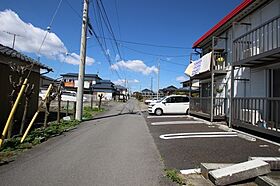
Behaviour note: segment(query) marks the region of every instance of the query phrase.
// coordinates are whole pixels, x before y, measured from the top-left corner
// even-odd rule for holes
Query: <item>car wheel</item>
[[[186,114],[189,115],[189,109],[187,109]]]
[[[162,115],[163,112],[162,109],[159,108],[155,110],[155,114],[159,116]]]

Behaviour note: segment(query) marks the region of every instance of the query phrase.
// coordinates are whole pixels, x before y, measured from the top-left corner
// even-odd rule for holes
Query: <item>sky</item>
[[[192,51],[192,44],[243,1],[241,0],[127,0],[90,0],[89,9],[89,21],[97,38],[88,32],[87,43],[87,54],[85,72],[91,74],[98,74],[101,78],[110,80],[116,84],[126,85],[133,91],[139,91],[146,88],[157,91],[159,81],[159,88],[164,88],[171,85],[181,88],[180,82],[188,79],[184,72],[189,63],[189,56]],[[79,69],[83,0],[50,0],[46,1],[30,0],[1,0],[0,7],[0,43],[7,46],[12,47],[13,43],[13,34],[16,34],[15,49],[31,57],[52,68],[54,72],[47,74],[53,78],[59,78],[62,73],[78,73]]]

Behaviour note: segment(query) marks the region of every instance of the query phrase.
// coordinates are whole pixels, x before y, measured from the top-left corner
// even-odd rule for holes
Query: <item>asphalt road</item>
[[[249,156],[279,157],[280,153],[280,146],[275,145],[258,139],[255,141],[251,141],[250,138],[230,137],[218,137],[214,138],[204,137],[184,138],[178,139],[163,139],[159,136],[166,134],[188,133],[207,132],[205,133],[214,132],[226,132],[220,129],[218,125],[209,125],[205,123],[195,123],[199,121],[186,117],[177,117],[173,115],[164,117],[150,117],[146,112],[145,116],[150,132],[154,139],[156,145],[164,161],[165,166],[169,168],[174,168],[181,170],[199,168],[200,163],[235,163],[247,161]],[[169,121],[169,124],[161,125],[153,125],[151,123],[166,122]],[[175,124],[177,121],[187,121],[186,124]]]
[[[9,164],[0,167],[0,185],[34,185],[38,186],[51,185],[65,185],[69,186],[74,185],[108,185],[171,185],[170,181],[165,178],[163,173],[164,165],[160,160],[160,156],[143,118],[140,113],[137,101],[132,99],[125,103],[117,103],[111,106],[110,111],[98,116],[96,119],[82,123],[77,129],[55,138],[51,139],[44,143],[20,155],[17,160]]]

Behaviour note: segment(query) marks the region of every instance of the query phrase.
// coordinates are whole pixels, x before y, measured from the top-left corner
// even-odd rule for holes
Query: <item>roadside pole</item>
[[[83,14],[82,25],[81,41],[80,52],[80,59],[79,72],[78,79],[77,98],[77,103],[76,114],[75,119],[81,121],[82,119],[83,105],[83,101],[84,83],[85,66],[86,56],[86,42],[87,34],[88,16],[88,10],[89,0],[84,0]]]
[[[158,79],[157,85],[158,83],[157,87],[158,85],[157,89],[158,87],[157,94],[157,100],[159,100],[159,85],[160,71],[160,59],[158,59],[158,76],[157,81]]]
[[[151,100],[153,97],[153,77],[151,77]]]

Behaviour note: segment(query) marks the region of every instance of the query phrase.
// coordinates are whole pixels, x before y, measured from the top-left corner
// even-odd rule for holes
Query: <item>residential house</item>
[[[176,91],[184,93],[187,95],[191,97],[198,97],[199,95],[199,81],[194,81],[196,80],[190,81],[192,80],[189,80],[181,82],[182,85],[183,86]]]
[[[199,98],[191,98],[190,113],[206,117],[212,121],[215,119],[224,119],[228,122],[230,126],[236,126],[271,134],[279,137],[280,121],[280,112],[279,108],[280,100],[280,32],[280,0],[244,0],[240,5],[227,15],[193,44],[194,49],[201,52],[201,58],[197,60],[191,61],[185,73],[189,75],[191,80],[199,80],[200,94]]]
[[[109,80],[99,80],[97,83],[92,85],[91,87],[91,91],[92,91],[95,98],[93,99],[99,99],[99,96],[102,95],[103,97],[102,101],[103,100],[112,100],[116,94],[116,89],[114,88],[114,84]]]
[[[40,78],[40,89],[47,89],[50,84],[54,83],[58,83],[58,81],[54,79],[44,75],[41,75]]]
[[[141,92],[142,96],[145,97],[153,97],[155,95],[153,91],[146,88],[147,89],[143,89]]]
[[[0,103],[0,113],[1,111],[0,120],[0,130],[2,131],[7,120],[9,114],[11,110],[11,100],[12,98],[8,95],[11,95],[13,88],[10,82],[9,78],[15,79],[19,78],[17,74],[12,71],[10,65],[12,64],[18,67],[25,67],[28,69],[24,73],[23,78],[26,78],[28,74],[30,69],[32,70],[28,79],[28,84],[34,84],[34,92],[30,100],[30,101],[27,113],[27,120],[31,118],[37,110],[38,106],[40,81],[40,70],[52,71],[52,69],[25,55],[9,47],[0,44],[0,72],[1,76],[0,81],[1,86]],[[23,96],[18,107],[15,115],[13,120],[19,125],[14,125],[19,127],[22,118],[25,102],[25,97]],[[18,127],[15,128],[18,129]]]
[[[127,88],[120,85],[114,85],[114,87],[116,91],[116,96],[115,98],[116,100],[125,101],[128,99],[129,93],[128,95],[128,90]]]
[[[169,86],[165,88],[159,90],[159,92],[163,94],[163,96],[167,96],[173,94],[175,94],[177,90],[177,87],[176,87],[172,85],[170,86]]]
[[[78,73],[68,73],[64,74],[61,74],[63,82],[64,82],[64,87],[66,90],[73,91],[77,91],[78,83]],[[91,89],[92,85],[93,85],[99,82],[102,79],[96,74],[85,74],[84,77],[84,93],[87,94],[92,94]]]

